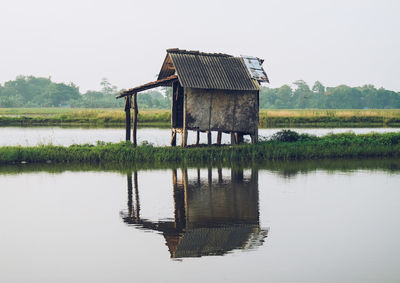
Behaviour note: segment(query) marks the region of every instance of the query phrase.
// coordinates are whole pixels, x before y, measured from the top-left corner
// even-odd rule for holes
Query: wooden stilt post
[[[182,131],[181,138],[181,145],[182,147],[186,147],[187,145],[187,140],[188,132],[185,127]]]
[[[187,143],[187,138],[188,134],[187,127],[187,95],[185,91],[183,94],[183,121],[182,134],[182,138],[181,145],[182,147],[186,147]]]
[[[222,132],[220,131],[218,131],[217,138],[217,144],[220,145],[221,144],[222,136]]]
[[[251,135],[249,136],[251,136],[251,140],[252,144],[256,144],[258,141],[258,129],[256,132]]]
[[[124,109],[126,113],[126,141],[130,141],[131,139],[130,135],[131,125],[131,117],[130,113],[131,105],[131,96],[129,95],[128,94],[125,98],[125,109]]]
[[[235,133],[233,132],[231,132],[231,145],[234,145],[235,143]]]
[[[221,167],[218,167],[218,183],[221,184],[223,182],[222,169]]]
[[[134,110],[133,121],[133,143],[135,147],[137,144],[137,118],[138,114],[137,97],[137,93],[134,93],[133,96],[133,106]]]
[[[208,131],[207,133],[207,137],[208,145],[212,145],[212,135],[211,131]]]
[[[196,146],[200,145],[199,144],[200,138],[200,131],[197,130],[196,137]]]
[[[173,127],[172,131],[171,144],[171,146],[176,146],[176,131]]]
[[[237,134],[237,144],[242,144],[244,142],[243,133],[239,132],[235,133]]]

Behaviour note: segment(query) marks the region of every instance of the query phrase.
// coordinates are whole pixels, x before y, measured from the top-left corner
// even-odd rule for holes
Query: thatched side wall
[[[221,90],[211,90],[188,88],[184,88],[184,92],[186,96],[186,124],[188,130],[213,131],[233,132],[256,133],[258,126],[258,91],[243,91]]]

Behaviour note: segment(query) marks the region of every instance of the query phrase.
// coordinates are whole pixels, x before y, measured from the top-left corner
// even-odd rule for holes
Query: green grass
[[[171,163],[175,162],[188,164],[206,162],[242,162],[272,160],[293,160],[337,158],[393,157],[400,157],[400,133],[393,133],[356,135],[351,133],[333,134],[322,137],[317,137],[304,134],[300,135],[291,142],[272,140],[261,142],[255,145],[197,147],[191,148],[167,147],[155,147],[148,145],[134,147],[129,143],[89,145],[75,145],[67,147],[50,145],[46,146],[24,147],[19,146],[7,147],[0,147],[0,164],[8,164],[25,162],[30,163],[68,163],[72,162],[95,163],[109,162],[120,163]]]
[[[354,109],[351,110],[341,109],[334,110],[326,109],[282,110],[263,110],[260,110],[259,121],[260,126],[265,127],[296,126],[307,126],[330,127],[370,126],[400,126],[400,109],[392,109],[388,110],[384,109],[368,109],[364,110]]]
[[[318,170],[325,170],[329,172],[339,171],[346,172],[351,172],[355,170],[383,170],[389,173],[400,171],[400,159],[396,158],[355,158],[325,159],[296,160],[288,161],[283,161],[277,160],[273,161],[245,162],[215,162],[211,164],[206,162],[191,163],[188,167],[184,162],[158,163],[137,163],[133,162],[129,163],[102,162],[96,163],[81,163],[77,162],[63,163],[32,163],[24,164],[18,163],[12,164],[0,165],[0,174],[17,174],[33,172],[37,172],[62,173],[68,171],[78,172],[85,171],[103,171],[118,172],[122,174],[134,171],[141,170],[177,169],[178,168],[211,168],[209,167],[246,169],[267,170],[277,173],[288,178],[301,174]]]
[[[23,126],[48,125],[79,125],[108,126],[117,125],[121,126],[125,124],[125,112],[121,109],[82,109],[60,108],[0,108],[0,125],[19,125]],[[166,110],[145,110],[143,111],[139,111],[138,118],[139,123],[143,125],[169,125],[171,118],[170,111]]]
[[[260,127],[288,127],[292,126],[301,127],[351,127],[372,126],[377,127],[400,126],[400,109],[386,110],[324,110],[320,109],[310,110],[269,110],[261,109],[259,117],[259,123]],[[0,108],[0,126],[9,125],[31,126],[40,125],[78,125],[101,126],[123,126],[125,122],[125,112],[121,109],[85,109],[63,108]],[[138,118],[139,124],[146,125],[168,126],[170,123],[171,115],[169,110],[140,110]]]

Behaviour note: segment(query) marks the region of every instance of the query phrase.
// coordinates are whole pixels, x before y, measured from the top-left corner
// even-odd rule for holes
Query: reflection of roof
[[[248,250],[261,246],[268,233],[268,229],[262,229],[256,224],[231,224],[208,227],[187,228],[183,230],[177,229],[173,221],[166,221],[154,222],[144,219],[137,220],[133,217],[128,216],[127,213],[121,211],[120,215],[128,225],[132,225],[140,229],[155,231],[161,232],[164,236],[172,258],[194,257],[198,257],[210,255],[222,255],[236,249],[241,249]]]
[[[197,51],[191,51],[176,49],[170,49],[166,51],[168,53],[160,71],[158,80],[166,78],[177,73],[180,84],[184,87],[207,89],[240,90],[260,90],[259,82],[253,78],[252,73],[245,63],[244,59],[240,57],[236,57],[226,54],[204,53]],[[269,81],[265,74],[263,79],[257,78],[261,81]],[[257,66],[265,73],[262,69],[260,60]]]
[[[251,249],[262,245],[263,239],[267,236],[268,230],[260,229],[260,227],[253,225],[236,225],[223,227],[187,229],[184,233],[176,234],[172,235],[164,234],[172,258],[194,257],[198,257],[210,255],[222,255],[235,249]]]

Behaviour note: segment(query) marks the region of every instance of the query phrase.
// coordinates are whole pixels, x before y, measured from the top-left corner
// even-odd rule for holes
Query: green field
[[[291,131],[282,131],[274,135],[272,139],[254,145],[218,146],[182,148],[178,147],[154,147],[147,144],[135,147],[130,143],[120,143],[114,144],[98,143],[98,145],[75,145],[67,147],[59,146],[40,146],[30,147],[12,146],[0,147],[0,164],[31,163],[104,163],[160,163],[164,164],[175,163],[222,162],[253,162],[269,160],[293,160],[339,158],[400,157],[400,133],[371,134],[357,135],[352,133],[338,134],[330,134],[323,137],[318,137],[305,134],[300,135]]]
[[[65,108],[0,108],[0,126],[12,125],[33,126],[65,125],[110,126],[123,126],[125,123],[125,112],[121,109],[87,109]],[[138,118],[139,123],[143,125],[165,126],[169,125],[171,117],[169,110],[144,110],[143,111],[139,111]]]
[[[261,109],[259,117],[260,127],[360,127],[364,126],[385,127],[393,127],[400,126],[400,109],[382,110],[378,109],[358,110],[345,110],[341,109],[335,110],[311,109],[307,110],[269,110]],[[0,108],[0,126],[13,125],[29,126],[76,125],[99,126],[123,126],[125,122],[125,112],[121,109],[86,109],[64,108]],[[140,125],[161,125],[168,126],[170,123],[171,115],[169,110],[139,110],[138,121]]]

